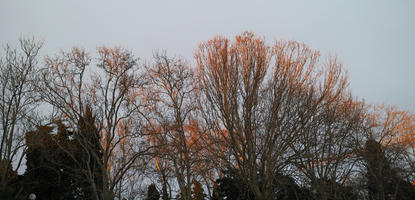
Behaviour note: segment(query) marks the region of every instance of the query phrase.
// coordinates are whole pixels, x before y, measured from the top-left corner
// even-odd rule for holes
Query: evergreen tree
[[[56,122],[57,130],[57,134],[52,133],[54,127],[50,126],[39,126],[36,131],[33,131],[26,134],[27,156],[27,168],[23,179],[21,183],[25,189],[25,193],[35,193],[38,199],[93,199],[91,181],[93,181],[98,192],[102,190],[103,186],[102,178],[103,174],[101,169],[102,163],[101,147],[100,142],[99,133],[94,124],[95,118],[92,114],[91,110],[87,107],[83,116],[78,120],[78,132],[73,133],[60,121]],[[92,178],[86,178],[84,174],[92,174]]]
[[[406,200],[415,199],[415,188],[407,181],[401,178],[397,172],[397,169],[393,169],[388,159],[386,158],[385,153],[382,149],[381,144],[373,139],[371,139],[366,142],[364,154],[364,158],[366,163],[366,168],[367,188],[369,196],[369,199],[373,200],[396,199],[401,199]]]
[[[285,175],[280,175],[282,174],[275,176],[274,183],[274,199],[283,200],[298,200],[296,199],[306,200],[313,199],[313,196],[310,191],[306,188],[301,187],[296,184],[294,179],[292,177]]]
[[[82,168],[76,169],[77,178],[76,180],[79,184],[82,189],[82,191],[84,198],[88,198],[92,197],[95,192],[92,187],[92,181],[95,186],[97,193],[103,195],[104,184],[107,185],[103,182],[105,174],[102,169],[103,163],[102,147],[101,147],[99,131],[95,125],[95,117],[92,112],[89,106],[86,106],[83,116],[79,119],[78,124],[78,132],[74,135],[75,140],[76,148],[75,156],[78,164],[81,164]],[[91,175],[87,178],[83,177],[85,173]]]
[[[162,191],[162,200],[169,200],[170,199],[167,189],[167,184],[163,184]]]
[[[35,193],[39,199],[75,199],[72,193],[75,189],[72,178],[72,170],[74,166],[73,162],[67,155],[65,151],[71,151],[70,147],[71,143],[68,137],[69,133],[63,133],[66,130],[61,123],[58,122],[58,135],[51,134],[53,127],[47,126],[39,126],[36,131],[30,132],[26,134],[26,143],[28,147],[27,152],[26,161],[27,168],[21,183],[25,189],[25,193]],[[66,134],[66,138],[62,136]]]
[[[376,141],[371,139],[366,142],[364,156],[366,163],[366,169],[367,187],[370,199],[375,200],[384,200],[390,191],[386,191],[391,188],[391,174],[387,174],[391,172],[389,164],[385,157],[380,144]]]
[[[146,200],[159,200],[160,198],[160,194],[156,187],[154,183],[150,185],[149,186],[147,191],[147,195]]]
[[[216,181],[217,185],[216,191],[214,191],[214,195],[213,199],[217,199],[222,200],[222,199],[233,200],[253,200],[254,198],[252,191],[249,190],[248,186],[235,176],[231,176],[233,177],[226,177],[219,179]]]

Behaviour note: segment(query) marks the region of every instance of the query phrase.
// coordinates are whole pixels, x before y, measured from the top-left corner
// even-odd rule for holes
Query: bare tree
[[[138,69],[137,59],[127,50],[120,48],[113,48],[99,47],[98,51],[97,68],[88,67],[92,61],[89,55],[83,50],[74,47],[71,52],[63,52],[58,56],[46,59],[46,66],[43,71],[39,86],[39,91],[43,100],[52,106],[56,114],[56,118],[65,119],[69,127],[75,130],[80,130],[79,120],[82,120],[89,105],[95,117],[94,124],[87,125],[96,127],[100,141],[100,152],[91,150],[86,137],[77,137],[81,148],[90,154],[88,158],[94,160],[98,164],[97,168],[100,172],[100,185],[95,184],[96,178],[92,172],[93,169],[87,169],[83,172],[93,188],[94,199],[112,199],[115,195],[120,196],[115,189],[122,181],[129,170],[134,166],[139,163],[138,159],[146,150],[140,145],[142,141],[139,133],[141,125],[138,118],[136,98],[136,90],[141,86],[140,79],[136,73]],[[71,156],[81,167],[87,161]]]
[[[413,114],[406,111],[399,110],[394,106],[375,106],[370,109],[367,116],[370,127],[369,131],[367,131],[363,141],[366,141],[362,150],[362,155],[363,161],[361,165],[361,172],[367,178],[366,185],[369,192],[369,198],[386,199],[386,198],[399,199],[412,198],[415,194],[415,189],[410,185],[415,179],[415,170],[414,166],[415,160],[414,149],[415,141],[414,137],[415,129],[415,119]]]
[[[251,33],[246,32],[241,35],[236,36],[232,44],[228,39],[221,37],[216,37],[208,42],[202,43],[196,53],[199,80],[202,93],[201,106],[203,110],[207,125],[211,128],[212,144],[225,146],[224,152],[222,147],[217,147],[212,156],[220,159],[227,170],[232,170],[248,184],[256,199],[269,199],[273,197],[273,189],[277,176],[291,170],[293,164],[305,151],[306,146],[300,142],[315,131],[324,126],[319,115],[322,109],[327,114],[334,110],[324,110],[328,106],[335,110],[346,104],[345,89],[347,82],[341,71],[341,65],[337,64],[335,59],[329,59],[329,65],[322,65],[319,61],[319,52],[311,49],[301,43],[293,41],[277,41],[272,48],[266,45],[263,39],[257,37]]]
[[[200,161],[197,155],[198,150],[199,134],[195,120],[194,113],[197,106],[195,99],[195,81],[193,71],[182,59],[170,58],[164,53],[159,54],[154,55],[155,63],[147,67],[147,74],[148,84],[143,92],[145,101],[147,102],[146,111],[150,141],[156,146],[155,153],[157,168],[161,175],[163,182],[163,189],[166,188],[167,177],[170,173],[174,178],[180,190],[179,193],[181,199],[187,200],[191,200],[191,188],[193,179],[195,179],[197,175],[194,170]],[[162,191],[162,196],[164,196],[165,191]],[[165,171],[167,168],[171,172]]]
[[[302,182],[307,183],[311,188],[315,190],[319,199],[356,199],[355,192],[351,186],[353,179],[356,174],[354,171],[359,160],[359,151],[361,150],[359,144],[356,140],[365,131],[364,120],[364,103],[353,101],[350,96],[345,98],[341,93],[336,99],[333,99],[322,104],[315,113],[315,121],[314,128],[304,135],[299,140],[302,153],[294,162],[298,170],[302,175]]]
[[[24,133],[32,128],[35,115],[35,110],[37,106],[37,99],[34,90],[34,80],[38,67],[38,55],[39,51],[42,46],[42,42],[39,42],[32,38],[23,38],[19,40],[19,48],[15,49],[8,45],[5,48],[4,56],[0,56],[0,121],[1,125],[0,164],[0,178],[1,176],[0,184],[2,190],[7,184],[11,176],[10,172],[14,170],[17,171],[21,165],[22,160],[24,156]],[[12,164],[16,166],[12,169]]]
[[[230,44],[227,38],[217,37],[201,45],[196,53],[199,75],[199,79],[204,96],[209,104],[205,106],[205,112],[209,113],[213,124],[217,121],[213,131],[218,134],[218,137],[223,138],[227,147],[226,153],[218,153],[228,169],[233,169],[239,172],[238,176],[242,178],[248,183],[258,199],[265,199],[270,197],[269,191],[260,192],[259,173],[259,168],[265,169],[270,166],[259,166],[257,161],[261,160],[258,149],[263,145],[259,142],[260,115],[263,97],[262,90],[265,86],[264,79],[269,66],[269,61],[271,52],[269,47],[265,45],[264,41],[250,33],[246,33],[236,37],[234,44]],[[268,180],[264,179],[264,184]]]

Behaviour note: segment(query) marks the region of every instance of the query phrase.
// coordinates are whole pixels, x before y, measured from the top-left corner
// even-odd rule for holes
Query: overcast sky
[[[46,42],[41,54],[56,54],[60,49],[67,50],[74,46],[82,47],[92,52],[100,45],[122,46],[133,51],[135,55],[145,60],[150,59],[153,51],[157,49],[166,49],[170,55],[181,55],[193,63],[193,53],[199,43],[210,39],[216,35],[233,36],[247,30],[265,37],[270,45],[274,39],[293,39],[304,42],[313,48],[321,50],[323,54],[337,54],[348,71],[353,94],[371,103],[382,103],[394,105],[415,113],[415,0],[293,0],[289,1],[265,0],[248,1],[242,0],[139,0],[97,1],[75,0],[68,1],[52,0],[25,1],[21,0],[0,0],[0,44],[15,44],[20,36],[34,36]]]

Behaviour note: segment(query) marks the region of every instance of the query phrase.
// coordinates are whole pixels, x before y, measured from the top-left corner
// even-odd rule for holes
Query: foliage
[[[102,164],[96,163],[98,159],[92,159],[91,156],[100,155],[101,150],[100,143],[100,139],[94,124],[94,118],[89,108],[87,108],[84,116],[79,120],[80,126],[79,132],[70,132],[60,120],[56,124],[57,134],[53,133],[55,127],[51,126],[39,126],[36,131],[26,133],[26,144],[28,145],[27,154],[27,169],[21,184],[23,185],[26,194],[31,193],[35,193],[38,198],[49,199],[89,199],[93,196],[91,193],[91,187],[99,187],[103,179],[99,169]],[[84,178],[86,172],[93,172],[94,181],[92,184],[88,180]],[[82,140],[75,139],[79,137],[89,138]],[[79,143],[81,141],[86,143]]]
[[[72,174],[75,168],[74,164],[64,151],[59,145],[66,145],[66,151],[73,151],[73,144],[68,137],[65,137],[66,133],[59,132],[57,135],[52,134],[53,127],[49,126],[39,126],[36,131],[26,133],[26,144],[28,145],[27,154],[27,168],[23,178],[25,189],[27,194],[34,193],[36,194],[38,198],[51,199],[74,199],[71,192],[75,191],[75,185],[73,185]],[[63,126],[62,124],[58,124],[58,126]],[[58,128],[63,131],[62,127]]]

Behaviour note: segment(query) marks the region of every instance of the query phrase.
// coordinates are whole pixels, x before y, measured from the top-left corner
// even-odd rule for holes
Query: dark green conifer
[[[147,191],[147,195],[146,200],[159,200],[160,198],[160,194],[156,187],[154,183],[150,185],[149,186]]]

